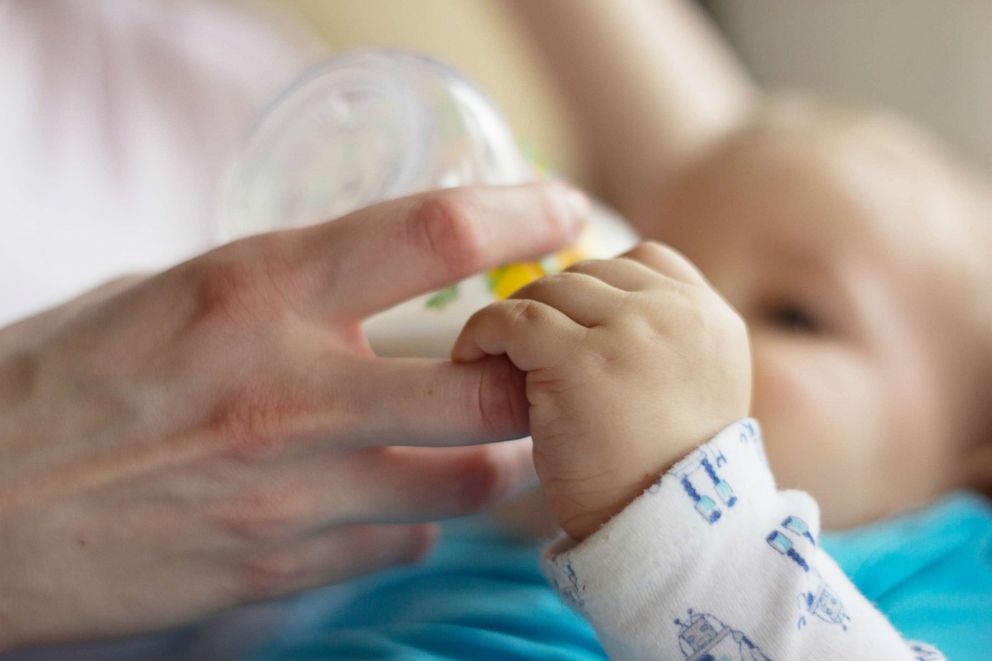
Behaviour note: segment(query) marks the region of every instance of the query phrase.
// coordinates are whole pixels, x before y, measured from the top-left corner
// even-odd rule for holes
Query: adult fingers
[[[506,354],[518,369],[528,371],[557,365],[570,356],[588,330],[575,322],[562,312],[546,304],[537,301],[522,299],[502,301],[491,304],[473,315],[466,324],[458,338],[452,351],[452,359],[457,362],[475,361],[484,356]]]
[[[279,547],[254,550],[236,566],[235,582],[239,587],[239,599],[248,601],[276,597],[370,573],[400,564],[414,563],[425,557],[433,545],[437,535],[437,527],[431,524],[397,525],[347,525],[331,529],[316,536],[285,543]]]
[[[578,324],[587,327],[591,327],[601,324],[615,314],[619,306],[623,303],[625,292],[607,284],[599,279],[586,274],[571,272],[562,272],[536,281],[522,288],[512,295],[511,299],[525,299],[534,300],[548,305],[562,312]]]
[[[476,187],[436,191],[380,204],[356,212],[332,222],[301,230],[293,261],[307,270],[308,296],[304,297],[309,310],[323,318],[355,321],[422,293],[432,291],[484,270],[509,262],[536,258],[563,246],[578,235],[587,207],[582,194],[559,183],[543,183],[509,187]]]
[[[430,359],[376,358],[353,358],[350,368],[342,372],[339,364],[311,367],[296,377],[301,383],[295,387],[309,393],[315,403],[293,420],[292,436],[310,440],[316,444],[333,437],[335,448],[356,448],[392,445],[452,446],[518,438],[528,434],[528,408],[524,375],[504,357],[494,357],[461,366],[447,361]]]
[[[335,515],[349,521],[408,522],[427,521],[466,515],[481,511],[535,483],[532,455],[532,444],[529,438],[474,447],[446,448],[426,448],[394,447],[369,450],[362,453],[352,475],[367,475],[369,479],[361,483],[377,485],[351,501],[351,506],[347,510],[339,509]],[[330,508],[337,508],[337,503],[329,502]],[[360,489],[356,483],[353,494]]]
[[[697,267],[678,251],[666,245],[652,241],[639,244],[622,256],[625,258],[643,264],[657,272],[679,281],[691,284],[710,286]]]
[[[253,545],[285,541],[337,526],[356,523],[404,523],[425,522],[475,513],[531,485],[536,481],[531,458],[532,446],[528,438],[477,447],[451,448],[388,447],[302,458],[273,465],[260,462],[243,471],[228,488],[228,493],[216,498],[212,519],[221,523],[223,529],[233,534],[233,539]]]

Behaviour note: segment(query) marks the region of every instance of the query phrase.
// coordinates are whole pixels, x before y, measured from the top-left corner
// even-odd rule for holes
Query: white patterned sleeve
[[[720,659],[735,660],[840,659],[934,660],[944,656],[927,645],[905,641],[887,619],[863,596],[818,544],[819,514],[817,503],[804,492],[777,490],[763,451],[758,424],[751,419],[734,423],[678,463],[632,503],[581,544],[563,537],[545,551],[544,568],[559,593],[591,622],[609,656],[616,659]]]

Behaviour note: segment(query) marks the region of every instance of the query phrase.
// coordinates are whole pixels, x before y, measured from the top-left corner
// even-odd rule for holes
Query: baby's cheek
[[[785,337],[780,341],[757,343],[754,349],[754,415],[762,424],[769,461],[780,487],[802,489],[812,494],[820,503],[825,523],[831,526],[851,525],[870,518],[871,491],[878,486],[878,393],[874,391],[872,371],[853,354],[829,345],[817,346],[815,340]]]
[[[774,336],[766,339],[754,338],[752,347],[753,365],[753,412],[767,430],[766,437],[778,436],[779,429],[789,437],[821,436],[834,426],[836,409],[839,404],[837,375],[832,373],[827,360],[817,357],[817,349],[806,346],[809,342],[805,340]]]
[[[768,456],[778,480],[787,487],[805,483],[813,449],[811,441],[824,438],[832,427],[825,406],[826,395],[822,384],[802,366],[777,352],[755,352],[755,364],[753,370],[753,414],[761,423]]]

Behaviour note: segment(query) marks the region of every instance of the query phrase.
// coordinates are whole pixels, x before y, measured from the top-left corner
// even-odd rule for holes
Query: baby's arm
[[[528,285],[511,299],[485,308],[470,319],[454,348],[456,361],[505,354],[525,373],[536,468],[560,526],[570,536],[549,549],[547,566],[558,590],[589,618],[607,651],[615,658],[673,658],[736,650],[734,659],[856,658],[915,659],[921,656],[868,602],[818,546],[818,509],[804,493],[778,491],[766,464],[755,424],[745,421],[750,397],[749,351],[744,324],[686,259],[659,244],[643,244],[621,259],[582,263],[565,272]]]
[[[581,544],[561,539],[545,556],[545,569],[559,592],[589,619],[611,659],[676,658],[680,650],[692,658],[766,659],[931,660],[944,658],[929,646],[907,642],[819,547],[819,515],[816,503],[803,492],[778,491],[763,456],[758,426],[751,420],[739,421],[687,456],[623,511]]]
[[[513,6],[555,74],[577,116],[598,168],[598,174],[612,202],[639,226],[650,223],[652,211],[657,205],[653,194],[668,171],[745,118],[757,93],[754,86],[716,31],[696,9],[682,0],[514,0]]]

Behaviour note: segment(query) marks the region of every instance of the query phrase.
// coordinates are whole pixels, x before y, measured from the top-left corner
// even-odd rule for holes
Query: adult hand
[[[513,489],[529,473],[529,447],[512,444],[443,447],[519,437],[528,431],[522,376],[503,357],[462,366],[435,360],[378,358],[372,354],[359,326],[364,316],[495,265],[545,254],[575,238],[580,222],[575,193],[557,183],[518,187],[458,189],[416,196],[368,208],[327,224],[244,239],[137,283],[121,283],[0,331],[0,650],[27,644],[117,635],[175,624],[235,604],[279,595],[420,558],[434,539],[430,520],[477,511]]]

